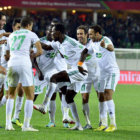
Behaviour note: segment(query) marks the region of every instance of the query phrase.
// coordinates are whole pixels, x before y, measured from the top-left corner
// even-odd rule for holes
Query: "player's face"
[[[77,32],[77,38],[79,42],[83,44],[87,38],[87,33],[86,35],[83,29],[78,29]]]
[[[94,36],[96,36],[95,33],[93,29],[89,29],[88,32],[89,38],[93,40],[95,40],[96,37]]]
[[[19,30],[21,26],[21,24],[20,23],[16,23],[15,27],[14,25],[13,27],[13,31]]]
[[[2,16],[0,20],[0,29],[4,29],[3,28],[6,23],[6,16]]]
[[[60,32],[55,30],[55,25],[52,29],[52,31],[51,35],[53,40],[55,41],[59,41],[59,38]]]

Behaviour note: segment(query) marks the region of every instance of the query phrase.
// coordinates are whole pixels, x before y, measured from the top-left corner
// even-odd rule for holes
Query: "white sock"
[[[74,102],[69,104],[68,104],[71,110],[73,118],[75,119],[77,127],[78,126],[82,125],[80,123],[80,122],[77,110],[76,105]]]
[[[108,125],[107,120],[107,105],[106,101],[102,102],[98,102],[100,103],[100,119],[102,123],[103,126],[107,126]]]
[[[22,106],[24,97],[21,97],[17,96],[16,101],[15,108],[14,117],[12,118],[17,119],[19,118],[19,114],[21,111]]]
[[[1,101],[0,102],[0,107],[4,105],[6,102],[7,101],[6,96],[3,96]]]
[[[11,118],[14,104],[14,99],[8,99],[6,103],[6,125],[11,125]]]
[[[48,103],[49,103],[52,96],[56,89],[57,85],[58,84],[52,83],[50,81],[48,92],[46,95],[43,103],[46,109],[47,109]]]
[[[62,116],[64,116],[64,113],[63,104],[61,100],[61,106]]]
[[[83,105],[83,111],[87,124],[89,124],[90,126],[91,122],[90,124],[89,113],[89,107],[88,103],[84,104]]]
[[[99,123],[101,123],[100,112],[100,101],[98,105],[99,111]]]
[[[68,118],[69,114],[68,115],[69,111],[68,105],[65,98],[66,96],[62,94],[62,99],[61,103],[62,101],[63,111],[63,119],[66,118]]]
[[[49,117],[51,122],[54,123],[55,123],[55,118],[56,106],[56,102],[54,101],[50,101],[49,108]]]
[[[110,119],[110,124],[116,126],[115,113],[115,105],[113,100],[110,100],[105,102],[107,102],[109,117]]]
[[[30,120],[32,116],[33,108],[33,101],[31,100],[26,100],[24,108],[24,127],[29,127],[30,125]]]

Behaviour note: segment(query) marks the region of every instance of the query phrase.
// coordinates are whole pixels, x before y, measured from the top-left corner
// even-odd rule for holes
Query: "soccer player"
[[[116,125],[115,114],[115,105],[112,97],[119,79],[120,73],[118,66],[116,62],[115,54],[114,50],[114,46],[111,40],[107,37],[102,35],[101,28],[99,25],[96,25],[89,28],[93,30],[93,35],[96,41],[98,41],[96,45],[100,46],[99,47],[99,51],[96,55],[98,58],[100,69],[99,85],[98,92],[99,104],[100,116],[101,126],[100,126],[95,130],[100,131],[102,131],[103,130],[107,132],[111,132],[116,130],[117,129]],[[108,128],[107,117],[107,112],[108,112],[110,120],[110,125]]]
[[[72,128],[70,129],[75,130],[83,130],[82,126],[81,126],[79,118],[74,100],[73,100],[76,94],[80,89],[81,86],[78,85],[87,78],[87,71],[83,68],[87,68],[86,67],[83,63],[77,61],[80,59],[81,53],[84,48],[84,46],[74,39],[69,37],[65,35],[65,29],[63,24],[56,24],[52,29],[52,38],[57,42],[51,42],[53,43],[49,46],[46,46],[46,49],[52,49],[59,51],[59,52],[65,59],[68,66],[67,65],[68,69],[66,70],[64,70],[58,73],[53,75],[50,80],[50,87],[46,96],[45,100],[43,104],[45,106],[47,106],[56,88],[58,83],[63,82],[69,82],[70,84],[67,88],[66,101],[70,108],[73,116],[76,121],[76,125]],[[44,48],[45,50],[45,45]]]
[[[44,75],[46,77],[44,78],[47,84],[46,84],[49,89],[49,82],[51,75],[52,75],[60,71],[62,70],[60,69],[66,69],[66,64],[64,60],[57,51],[52,50],[48,51],[43,50],[43,54],[37,59],[37,65],[38,65],[37,69],[39,73],[43,73],[40,75]],[[47,127],[55,127],[55,118],[56,102],[55,104],[56,93],[53,93],[53,97],[52,95],[49,105],[49,115],[50,121],[48,125],[45,126]],[[47,36],[44,37],[40,39],[41,41],[41,43],[48,44],[50,44],[52,40],[51,35],[50,37],[51,33],[52,25],[48,28],[47,32]],[[66,112],[67,114],[67,118],[70,122],[74,122],[70,117],[68,114],[68,108],[67,111],[64,111],[63,109],[63,117]],[[39,110],[39,105],[34,105],[34,109]],[[67,123],[64,123],[64,127],[68,128],[69,127]],[[41,112],[41,113],[45,114],[45,111]],[[34,80],[37,81],[37,80],[38,79]],[[47,95],[47,90],[46,93]],[[61,64],[60,62],[61,60]],[[38,69],[39,67],[39,71]],[[63,88],[65,88],[64,86]],[[65,91],[64,89],[63,91]],[[57,90],[56,91],[57,93]],[[60,90],[59,91],[60,93]]]
[[[12,119],[12,123],[13,123],[21,127],[22,125],[22,124],[19,119],[19,113],[20,113],[23,101],[23,90],[21,84],[18,84],[17,90],[18,96],[17,96],[15,109],[14,118]],[[9,59],[10,55],[9,57],[9,54],[6,53],[10,51],[5,49],[7,49],[7,47],[5,46],[3,46],[2,49],[1,64],[3,67],[7,69],[7,63]],[[3,103],[2,101],[0,105],[1,106],[5,104],[8,97],[8,86],[7,75],[4,81],[4,89],[6,90],[6,94],[7,95],[3,96],[3,101],[2,99]],[[20,29],[20,19],[14,19],[13,22],[12,27],[14,32],[15,31]]]
[[[15,96],[15,91],[18,84],[19,83],[21,83],[24,90],[26,96],[26,100],[24,110],[24,123],[22,127],[22,131],[38,131],[38,130],[31,127],[30,124],[30,120],[32,116],[33,107],[34,89],[33,83],[32,66],[30,58],[30,48],[31,44],[34,44],[36,46],[37,50],[37,52],[31,54],[31,58],[34,58],[41,55],[42,54],[42,50],[41,45],[39,39],[36,34],[31,31],[32,29],[33,23],[32,19],[27,17],[23,17],[21,21],[21,29],[12,33],[9,37],[8,42],[8,46],[10,49],[10,59],[8,62],[8,84],[9,88],[8,99],[6,103],[6,130],[15,130],[12,125],[11,121],[11,117],[12,113],[14,100]]]
[[[6,15],[4,13],[0,12],[0,43],[1,41],[0,46],[0,56],[1,58],[1,53],[2,47],[6,41],[6,37],[8,37],[10,33],[5,32],[4,28],[3,30],[5,23],[6,25]],[[2,66],[0,64],[0,74],[2,75],[0,79],[0,107],[2,103],[3,104],[4,101],[5,103],[5,98],[3,98],[3,87],[2,86],[4,82],[4,80],[6,73],[6,69]]]
[[[87,124],[85,125],[84,129],[92,129],[92,128],[89,115],[89,105],[88,103],[89,99],[89,95],[91,91],[92,82],[97,93],[98,89],[98,84],[99,72],[100,72],[98,64],[96,58],[95,53],[92,51],[93,54],[88,54],[88,56],[86,58],[85,63],[87,67],[88,71],[88,77],[84,82],[81,88],[80,92],[82,95],[83,111],[86,121]],[[87,38],[88,34],[88,30],[86,26],[82,25],[77,28],[77,38],[80,43],[86,46],[87,50],[88,48],[92,48],[93,44],[92,40],[91,40]]]

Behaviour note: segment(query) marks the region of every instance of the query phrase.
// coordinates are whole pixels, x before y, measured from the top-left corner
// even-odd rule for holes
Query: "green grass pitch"
[[[55,119],[56,123],[56,127],[54,128],[46,128],[45,126],[49,121],[49,119],[48,114],[44,115],[43,115],[38,112],[34,110],[32,118],[31,123],[34,127],[35,128],[39,129],[39,132],[22,132],[20,128],[14,125],[15,130],[17,131],[7,131],[3,128],[0,129],[0,140],[140,140],[140,86],[136,85],[118,85],[116,91],[114,95],[114,99],[116,107],[116,111],[117,131],[111,133],[101,132],[94,132],[93,130],[77,131],[72,131],[67,129],[63,127],[62,120],[61,106],[59,96],[57,95],[56,105],[57,105],[56,111],[56,115]],[[90,114],[91,122],[94,129],[98,126],[99,115],[98,110],[98,102],[96,94],[94,90],[95,89],[92,89],[92,93],[90,95],[90,102],[89,100],[90,108]],[[84,116],[82,111],[82,107],[81,102],[82,104],[81,95],[77,94],[75,101],[77,105],[78,111],[80,118],[80,120],[83,126],[85,125],[85,121]],[[4,106],[0,108],[0,125],[4,127],[5,125],[5,106]],[[41,103],[43,100],[44,95],[42,93],[38,98],[36,102],[37,103]],[[20,116],[20,120],[23,121],[24,109],[23,107]]]

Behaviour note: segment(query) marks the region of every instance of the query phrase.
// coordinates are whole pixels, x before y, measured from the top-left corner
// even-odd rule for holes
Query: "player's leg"
[[[32,118],[33,106],[34,92],[33,79],[32,68],[30,67],[26,67],[22,66],[24,67],[20,67],[20,76],[19,83],[21,83],[25,94],[26,95],[26,99],[24,107],[24,122],[22,127],[22,131],[38,131],[38,130],[31,127],[30,124],[31,116]]]
[[[71,117],[69,115],[69,107],[66,101],[66,100],[67,86],[64,86],[60,88],[61,92],[61,97],[60,95],[61,99],[61,106],[63,114],[63,121],[64,127],[69,128],[69,127],[68,123],[72,124],[76,124],[75,123]]]
[[[8,98],[6,104],[6,128],[4,129],[9,130],[14,130],[14,129],[11,122],[11,118],[14,104],[15,92],[16,94],[15,90],[16,92],[16,87],[9,87],[8,94]]]
[[[19,83],[16,89],[16,91],[18,94],[16,99],[15,108],[14,117],[13,115],[12,123],[17,125],[21,127],[22,125],[22,124],[19,119],[19,114],[21,111],[22,106],[24,97],[23,95],[24,93],[21,83]]]
[[[119,74],[115,73],[117,74],[114,73],[113,74],[112,73],[108,79],[108,83],[106,87],[105,93],[106,103],[107,101],[108,112],[110,120],[110,127],[109,125],[108,129],[104,130],[107,132],[111,132],[116,130],[117,129],[115,115],[115,106],[114,101],[112,97],[118,82],[119,78]]]
[[[106,89],[105,92],[105,96],[108,109],[109,119],[110,117],[110,126],[104,131],[108,132],[116,130],[117,127],[116,126],[115,111],[115,105],[113,100],[112,97],[114,91],[110,89]]]
[[[100,126],[96,129],[94,130],[101,131],[106,129],[108,125],[107,120],[107,105],[105,95],[104,91],[105,92],[106,83],[106,79],[100,79],[99,82],[98,96],[99,102],[99,107],[100,121],[102,122],[101,126]]]
[[[34,86],[26,86],[28,87],[23,86],[24,91],[26,96],[26,99],[24,109],[24,121],[22,129],[22,131],[37,131],[39,130],[30,127],[30,122],[32,115],[33,110],[33,106],[34,92]]]
[[[0,99],[1,97],[0,103],[0,107],[4,105],[6,103],[8,96],[7,95],[9,94],[4,95],[4,85],[2,85],[2,87],[0,89],[0,97],[1,95]]]
[[[50,79],[50,81],[48,91],[46,95],[45,96],[44,103],[43,101],[42,109],[46,111],[45,112],[46,114],[48,103],[49,103],[51,98],[53,94],[54,93],[55,93],[57,87],[57,83],[62,82],[70,82],[68,75],[66,71],[62,71],[62,72],[57,73],[53,75]]]
[[[56,126],[55,123],[55,119],[56,105],[56,100],[55,102],[56,98],[56,93],[54,93],[51,98],[50,102],[49,103],[49,117],[50,121],[48,125],[45,126],[48,127],[55,127]]]
[[[6,125],[5,129],[8,130],[14,130],[14,129],[11,122],[11,118],[14,104],[14,100],[16,92],[14,91],[16,91],[16,87],[19,81],[19,73],[17,68],[15,67],[9,67],[8,69],[8,73],[7,75],[9,87],[8,92],[8,98],[6,104]]]
[[[90,117],[89,113],[90,115],[89,108],[89,103],[88,105],[89,97],[89,93],[91,89],[91,83],[84,83],[81,88],[81,92],[80,90],[82,97],[82,101],[83,109],[84,117],[85,115],[86,125],[82,128],[87,129],[92,129],[91,123],[90,121]]]
[[[81,125],[77,110],[76,105],[74,101],[74,98],[77,93],[73,90],[69,90],[68,88],[66,96],[67,105],[68,104],[70,109],[72,113],[72,115],[76,122],[76,125],[72,128],[70,129],[73,130],[83,130],[82,126]]]

